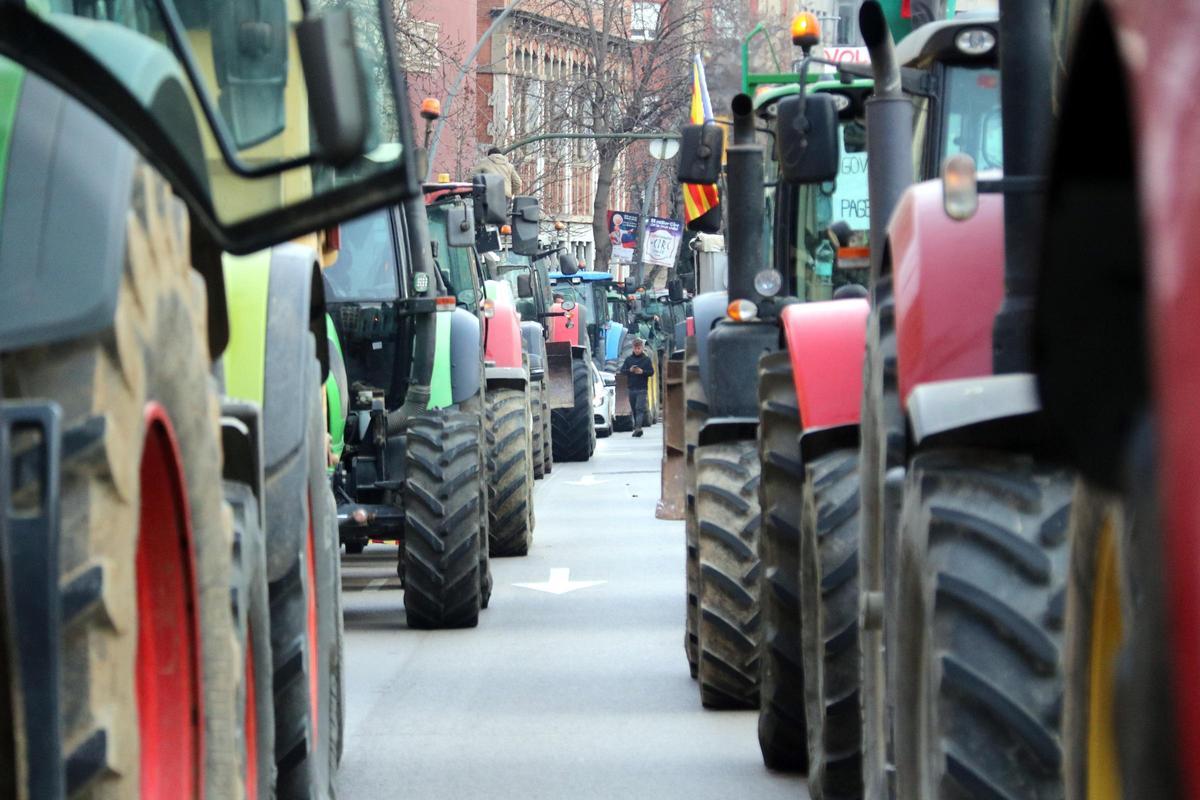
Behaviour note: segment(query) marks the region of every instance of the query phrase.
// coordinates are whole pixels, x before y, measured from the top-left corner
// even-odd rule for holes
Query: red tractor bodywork
[[[513,368],[523,368],[523,363],[519,313],[508,301],[498,298],[494,303],[492,316],[485,319],[485,358],[488,367]]]
[[[859,423],[860,415],[867,318],[870,307],[865,299],[849,299],[823,302],[798,303],[785,307],[781,315],[784,336],[790,360],[803,431]]]
[[[1142,225],[1147,338],[1157,435],[1168,604],[1179,764],[1185,783],[1185,797],[1200,797],[1200,490],[1200,335],[1197,328],[1197,303],[1200,293],[1200,163],[1195,127],[1200,119],[1200,97],[1195,83],[1200,73],[1200,5],[1182,0],[1153,3],[1104,2],[1128,93],[1128,108],[1111,107],[1111,115],[1129,114],[1139,218],[1128,221],[1131,226]]]
[[[548,337],[548,342],[567,342],[574,346],[583,346],[586,340],[584,326],[580,324],[579,306],[577,306],[568,311],[563,311],[561,304],[556,303],[551,306],[551,312],[557,314],[561,313],[561,316],[552,316],[548,318],[550,322]]]
[[[922,383],[992,374],[993,321],[1003,299],[1004,252],[1003,239],[1003,202],[1000,195],[981,195],[977,213],[967,221],[953,221],[944,212],[941,180],[917,184],[904,193],[890,224],[888,238],[892,266],[900,398],[905,407],[911,390]]]

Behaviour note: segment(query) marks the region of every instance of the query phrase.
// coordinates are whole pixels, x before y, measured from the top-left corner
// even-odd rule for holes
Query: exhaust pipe
[[[873,95],[866,103],[869,202],[871,211],[869,240],[871,256],[870,286],[874,286],[880,274],[887,225],[904,190],[913,182],[912,141],[913,109],[910,99],[904,95],[892,36],[882,9],[877,0],[866,0],[859,10],[859,25],[870,56],[875,87]]]
[[[731,106],[733,114],[733,144],[727,148],[727,190],[729,206],[728,285],[729,301],[747,299],[757,302],[759,298],[754,288],[754,276],[764,266],[763,253],[763,222],[765,212],[763,162],[763,149],[756,141],[752,99],[747,94],[741,93],[734,97]]]

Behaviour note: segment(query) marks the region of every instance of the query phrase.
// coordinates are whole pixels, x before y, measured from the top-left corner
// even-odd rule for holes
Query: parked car
[[[613,432],[613,419],[615,411],[616,378],[614,373],[599,371],[594,364],[590,364],[594,388],[593,412],[594,424],[597,437],[602,438],[610,436]]]

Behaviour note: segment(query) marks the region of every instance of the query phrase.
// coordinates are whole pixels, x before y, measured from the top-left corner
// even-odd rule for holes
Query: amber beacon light
[[[806,50],[818,44],[821,37],[820,25],[815,15],[810,12],[801,12],[794,17],[791,23],[791,38],[794,45]]]

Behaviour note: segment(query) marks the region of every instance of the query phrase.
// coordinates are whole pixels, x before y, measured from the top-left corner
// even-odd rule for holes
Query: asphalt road
[[[807,798],[802,779],[768,773],[760,761],[754,712],[710,712],[702,709],[683,654],[684,584],[684,523],[655,520],[662,425],[638,440],[625,433],[600,441],[594,458],[586,464],[559,464],[536,488],[537,528],[529,557],[493,560],[496,590],[476,630],[421,632],[406,629],[392,546],[372,545],[363,555],[343,557],[348,696],[345,751],[338,783],[340,800],[367,798]],[[565,568],[571,582],[599,581],[562,594],[540,592],[514,584],[562,581]]]

